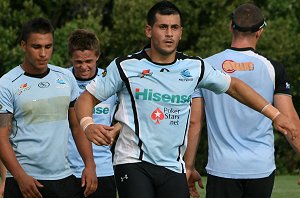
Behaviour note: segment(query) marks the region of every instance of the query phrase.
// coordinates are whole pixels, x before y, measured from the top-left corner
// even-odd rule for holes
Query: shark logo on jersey
[[[146,69],[148,70],[143,70],[139,75],[140,78],[142,78],[146,76],[150,76],[154,73],[149,70],[151,69]]]
[[[85,84],[82,84],[78,85],[81,90],[84,90],[86,86]]]
[[[23,84],[21,84],[17,92],[18,96],[19,95],[28,90],[32,87],[27,85],[29,84],[25,83]]]
[[[155,120],[155,124],[160,124],[160,120],[163,120],[164,119],[164,115],[162,111],[158,108],[157,108],[152,112],[151,117],[151,118],[154,122]]]
[[[58,80],[57,78],[57,83],[62,84],[66,84],[64,80],[60,78]]]
[[[181,70],[180,74],[183,78],[183,79],[181,78],[178,80],[183,81],[193,81],[192,75],[191,75],[189,70],[187,69],[186,69],[182,71]]]
[[[189,70],[187,69],[186,69],[182,71],[181,70],[180,75],[185,78],[192,77],[192,75],[191,75]]]

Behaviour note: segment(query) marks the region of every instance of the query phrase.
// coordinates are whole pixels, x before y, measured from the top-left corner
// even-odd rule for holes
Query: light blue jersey
[[[193,97],[203,97],[205,101],[205,108],[207,124],[209,152],[208,157],[208,162],[206,169],[209,174],[220,177],[236,179],[242,179],[261,178],[269,176],[275,169],[274,150],[274,137],[272,123],[270,119],[240,103],[226,94],[217,95],[207,90],[201,89],[196,91]],[[226,73],[233,77],[241,79],[266,99],[269,103],[273,103],[273,94],[289,94],[289,84],[283,66],[260,55],[251,48],[238,49],[232,48],[210,57],[204,60],[210,63],[213,67]]]
[[[65,69],[48,64],[49,71],[42,75],[28,75],[19,65],[3,76],[0,80],[0,113],[13,113],[13,126],[10,138],[12,146],[18,161],[27,174],[39,180],[55,180],[65,178],[73,173],[69,166],[67,159],[67,148],[69,124],[68,119],[68,111],[70,103],[78,97],[79,93],[76,81],[71,72]],[[6,177],[13,177],[9,172]]]
[[[93,149],[93,154],[96,165],[96,171],[97,177],[113,176],[112,155],[109,146],[98,146],[92,143]],[[95,123],[99,123],[104,125],[111,126],[111,124],[115,110],[117,99],[116,95],[114,95],[109,98],[101,103],[95,106],[94,109],[93,119]],[[68,160],[73,171],[74,171],[74,175],[78,178],[81,178],[83,169],[85,167],[82,159],[76,147],[74,140],[72,136],[71,131],[69,131],[69,151]],[[93,78],[85,80],[81,79],[76,79],[79,88],[81,94],[85,89],[86,85],[90,83],[95,77],[100,75],[105,71],[99,68],[97,74]],[[72,71],[72,68],[69,69]]]
[[[199,57],[190,57],[181,53],[176,53],[176,58],[172,64],[158,64],[151,61],[144,49],[140,52],[125,58],[118,58],[109,65],[106,76],[100,77],[87,86],[88,91],[101,101],[105,100],[117,92],[120,103],[115,118],[124,124],[115,148],[114,165],[144,161],[157,165],[162,166],[179,173],[185,172],[185,166],[182,158],[184,154],[186,147],[190,113],[191,95],[196,87],[206,87],[218,93],[224,92],[228,89],[230,82],[230,77],[225,75],[220,72],[213,69],[210,65],[205,63]]]

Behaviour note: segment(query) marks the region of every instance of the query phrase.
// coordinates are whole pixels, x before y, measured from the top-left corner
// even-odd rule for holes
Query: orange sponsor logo
[[[225,60],[222,65],[222,69],[227,73],[232,73],[236,71],[250,71],[254,69],[254,64],[251,62],[235,62],[231,60]]]

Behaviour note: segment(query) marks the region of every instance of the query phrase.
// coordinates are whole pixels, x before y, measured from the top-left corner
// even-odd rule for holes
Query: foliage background
[[[146,22],[146,12],[157,0],[81,0],[0,0],[0,76],[22,62],[22,54],[16,41],[22,24],[30,18],[42,16],[50,19],[56,30],[55,35],[55,50],[50,63],[64,67],[69,67],[69,60],[67,50],[67,37],[75,28],[87,28],[92,30],[100,37],[102,52],[98,67],[105,67],[113,58],[129,54],[138,51],[148,42],[144,34],[144,29]],[[300,4],[298,0],[287,0],[283,1],[273,0],[256,0],[252,1],[230,0],[171,0],[181,9],[184,20],[184,31],[179,50],[191,55],[197,55],[204,58],[229,47],[231,39],[229,31],[229,16],[237,5],[247,2],[252,2],[262,8],[267,21],[268,25],[258,45],[258,52],[279,61],[285,65],[291,80],[293,100],[299,115],[300,109],[300,64],[298,60],[300,49]],[[275,137],[277,169],[277,174],[295,173],[300,164],[300,159],[282,136],[277,133]],[[207,155],[207,148],[206,133],[204,133],[199,149],[197,159],[197,165],[204,175]]]

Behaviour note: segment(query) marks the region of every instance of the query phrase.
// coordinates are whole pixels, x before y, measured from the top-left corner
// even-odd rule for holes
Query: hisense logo
[[[167,103],[190,103],[191,99],[191,96],[183,95],[172,95],[155,92],[151,89],[145,89],[142,91],[141,92],[140,88],[136,88],[135,91],[135,98],[138,99],[153,101],[157,101],[157,102],[161,101]]]

